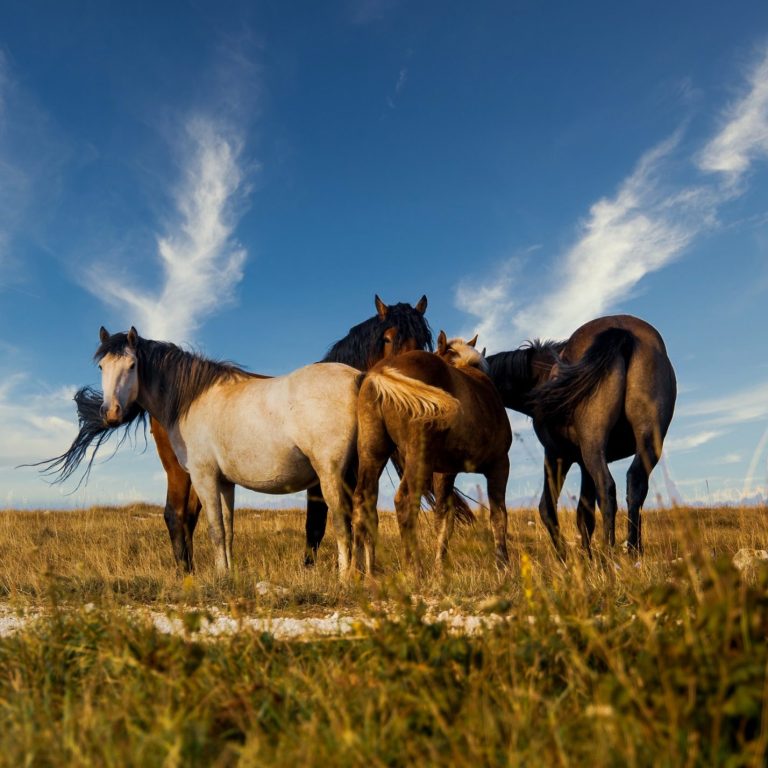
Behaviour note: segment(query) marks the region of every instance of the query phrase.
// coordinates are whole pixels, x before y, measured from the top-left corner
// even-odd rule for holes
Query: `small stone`
[[[735,553],[732,560],[733,565],[737,570],[742,571],[755,566],[765,561],[768,561],[768,551],[763,549],[756,549],[742,548]]]

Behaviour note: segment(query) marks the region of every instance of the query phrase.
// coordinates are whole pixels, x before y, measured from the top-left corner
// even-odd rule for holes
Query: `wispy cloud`
[[[707,443],[723,434],[721,430],[704,430],[691,435],[669,438],[664,442],[664,450],[669,453],[673,453],[679,451],[688,451],[699,447]]]
[[[730,425],[768,418],[768,381],[718,397],[689,402],[683,402],[677,410],[677,418],[693,417],[697,418],[699,424],[714,427]]]
[[[23,282],[27,273],[27,265],[14,246],[17,240],[22,237],[36,241],[44,241],[49,212],[54,208],[60,188],[62,170],[70,159],[70,150],[58,133],[55,123],[45,108],[39,104],[34,94],[26,88],[24,78],[17,75],[11,57],[0,47],[0,289]]]
[[[246,251],[233,237],[245,184],[245,175],[241,158],[242,140],[228,128],[209,119],[197,117],[186,124],[187,152],[181,180],[174,197],[178,219],[168,225],[166,233],[157,239],[158,254],[163,272],[163,283],[159,291],[128,284],[126,280],[112,277],[104,264],[94,267],[97,277],[90,282],[98,287],[98,296],[120,309],[127,322],[134,324],[145,337],[188,341],[205,318],[234,299],[235,290],[242,277]]]
[[[406,84],[408,76],[408,68],[403,65],[400,69],[397,81],[395,85],[393,94],[387,98],[387,103],[390,109],[395,109],[397,105],[397,101]]]
[[[748,76],[748,86],[744,95],[726,110],[723,128],[704,148],[698,158],[698,165],[703,170],[727,174],[734,182],[747,171],[752,163],[761,156],[768,156],[768,49]]]
[[[356,25],[367,25],[379,21],[398,5],[399,0],[348,0],[348,5],[351,22]]]
[[[585,321],[609,311],[634,292],[643,278],[678,259],[693,240],[717,224],[717,214],[722,205],[741,193],[733,183],[734,174],[744,174],[753,160],[768,152],[768,48],[760,64],[749,74],[747,95],[728,110],[726,122],[719,134],[707,144],[697,160],[699,170],[720,170],[732,175],[726,185],[708,179],[694,185],[674,185],[669,181],[673,160],[679,159],[680,131],[645,154],[614,196],[604,198],[592,205],[574,244],[559,257],[545,279],[531,293],[531,282],[526,282],[526,290],[506,276],[507,264],[488,286],[461,282],[457,291],[457,306],[475,316],[486,331],[484,342],[492,349],[508,348],[531,336],[565,338]],[[514,294],[526,297],[515,308]],[[484,301],[470,295],[473,289]]]
[[[14,466],[24,461],[35,461],[58,453],[61,445],[66,444],[72,435],[72,398],[76,387],[64,387],[53,391],[37,392],[33,394],[24,392],[30,385],[28,377],[19,372],[4,375],[0,390],[0,418],[6,438],[0,444],[0,465]]]

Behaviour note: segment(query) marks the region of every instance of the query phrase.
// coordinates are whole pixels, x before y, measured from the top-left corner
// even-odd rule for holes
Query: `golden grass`
[[[282,607],[309,613],[333,607],[356,607],[360,593],[339,583],[335,566],[336,546],[330,522],[316,568],[303,567],[304,512],[300,510],[275,511],[244,509],[236,511],[234,554],[236,567],[230,579],[216,578],[205,518],[201,518],[195,537],[196,577],[184,580],[176,569],[160,507],[146,505],[96,507],[79,511],[0,511],[0,598],[17,606],[46,605],[53,589],[59,601],[82,603],[105,600],[122,604],[168,604],[196,602],[226,606],[235,601],[250,601],[252,609]],[[500,591],[514,598],[519,595],[521,558],[525,560],[535,580],[545,583],[558,576],[621,590],[635,590],[667,579],[680,559],[731,556],[741,548],[768,548],[768,516],[763,508],[664,508],[643,513],[645,556],[636,560],[615,549],[609,568],[599,556],[593,562],[583,559],[572,512],[561,512],[561,524],[571,554],[564,567],[555,557],[549,539],[534,510],[510,510],[509,540],[513,566],[510,578],[499,574],[493,565],[493,548],[487,516],[481,511],[475,526],[457,527],[450,548],[448,576],[439,582],[428,577],[417,584],[407,576],[408,587],[429,599],[444,600],[468,607]],[[379,559],[383,586],[401,580],[404,576],[396,519],[390,511],[380,514]],[[423,512],[420,523],[421,552],[429,573],[435,541],[431,515]],[[289,598],[261,597],[254,586],[264,580],[288,589]],[[627,520],[619,516],[619,535]],[[595,540],[601,538],[599,520]]]
[[[0,589],[2,603],[39,617],[25,629],[0,640],[0,765],[164,766],[299,765],[591,766],[765,766],[768,743],[768,574],[760,566],[739,575],[729,562],[738,549],[768,548],[766,509],[670,509],[644,513],[645,555],[640,561],[618,552],[589,561],[572,545],[565,565],[556,560],[546,534],[531,509],[510,513],[511,573],[496,573],[488,521],[456,531],[451,548],[452,567],[446,579],[415,581],[403,574],[394,516],[382,513],[379,551],[383,574],[377,584],[343,586],[337,580],[332,531],[323,545],[317,568],[303,568],[303,513],[242,510],[236,514],[235,573],[227,580],[216,579],[203,520],[197,535],[197,576],[187,580],[175,571],[160,508],[143,506],[64,512],[0,512]],[[291,644],[253,631],[199,643],[193,635],[163,637],[136,606],[164,606],[193,620],[199,607],[217,606],[234,614],[321,614],[333,610],[373,612],[379,624],[353,637]],[[507,619],[475,637],[456,636],[443,624],[423,623],[426,604],[465,612],[494,611]],[[260,595],[254,586],[264,579],[288,589],[285,596]],[[424,552],[435,545],[428,514],[419,526]],[[566,541],[577,539],[572,514],[562,515]]]

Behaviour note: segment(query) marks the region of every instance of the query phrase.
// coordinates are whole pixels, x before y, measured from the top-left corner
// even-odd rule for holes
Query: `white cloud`
[[[501,268],[492,282],[478,285],[465,280],[460,283],[456,292],[456,305],[462,310],[479,319],[472,331],[461,331],[467,339],[478,332],[480,347],[486,347],[493,352],[503,345],[503,339],[516,304],[511,297],[516,277],[520,267],[520,259],[516,257],[507,261]]]
[[[399,0],[349,0],[349,9],[351,22],[356,25],[364,26],[379,21],[397,6]]]
[[[580,324],[610,311],[634,291],[645,276],[664,267],[680,256],[695,238],[715,225],[718,208],[742,192],[731,183],[721,186],[711,181],[693,186],[671,185],[667,180],[680,137],[679,132],[646,153],[612,198],[604,198],[592,205],[575,243],[562,254],[531,294],[531,281],[515,283],[508,277],[508,263],[488,286],[475,286],[476,298],[468,294],[466,279],[458,285],[456,305],[479,319],[479,327],[487,330],[484,341],[491,350],[504,349],[533,337],[567,338]],[[757,157],[768,154],[768,49],[748,80],[749,90],[741,101],[729,109],[726,122],[718,136],[708,143],[698,158],[699,169],[726,171],[732,176],[743,174]],[[515,292],[523,299],[516,307]]]
[[[26,394],[22,391],[30,386],[28,377],[21,373],[4,375],[0,391],[0,421],[3,425],[4,438],[0,443],[0,465],[14,466],[24,461],[37,461],[61,452],[60,447],[69,444],[73,435],[72,403],[75,387],[66,387],[55,390]]]
[[[536,298],[512,312],[512,292],[520,287],[511,280],[508,262],[489,287],[476,287],[476,300],[471,300],[465,282],[459,285],[456,305],[481,319],[479,328],[485,328],[484,342],[492,349],[509,348],[511,338],[517,343],[526,338],[564,338],[583,323],[606,312],[631,292],[644,276],[661,268],[679,256],[701,230],[714,224],[715,196],[706,187],[689,187],[676,190],[665,189],[660,180],[665,160],[677,146],[679,137],[675,135],[645,154],[613,198],[605,198],[592,205],[588,218],[581,225],[579,239],[563,255],[556,266],[538,287]]]
[[[679,451],[688,451],[699,447],[709,442],[722,434],[722,431],[712,430],[706,430],[682,437],[678,437],[668,438],[664,444],[664,450],[668,453]]]
[[[205,118],[197,118],[187,123],[188,154],[183,172],[183,178],[175,196],[178,220],[170,225],[166,234],[157,240],[158,252],[165,277],[160,292],[129,285],[123,280],[114,278],[103,264],[95,268],[97,276],[91,283],[99,286],[97,295],[120,309],[129,324],[136,325],[141,334],[150,338],[188,341],[204,319],[234,299],[234,290],[242,278],[246,251],[233,237],[238,212],[237,205],[244,186],[244,174],[241,164],[242,142],[223,126]]]
[[[677,410],[677,418],[694,417],[699,417],[699,424],[710,426],[727,426],[735,424],[768,418],[768,380],[744,389],[733,392],[723,396],[691,402],[683,402]]]
[[[768,51],[764,51],[762,57],[748,77],[748,90],[742,98],[730,106],[726,113],[724,124],[720,132],[707,144],[698,157],[698,165],[702,170],[727,174],[734,182],[747,171],[754,160],[762,156],[768,156]]]

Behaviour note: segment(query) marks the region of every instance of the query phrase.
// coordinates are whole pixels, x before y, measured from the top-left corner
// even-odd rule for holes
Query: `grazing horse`
[[[232,564],[234,485],[268,493],[290,493],[319,485],[330,508],[337,539],[339,570],[342,575],[348,567],[351,541],[351,506],[345,478],[354,461],[356,433],[356,404],[361,372],[339,363],[315,363],[283,376],[272,378],[249,373],[233,365],[208,360],[168,343],[142,339],[134,328],[111,336],[102,326],[95,358],[102,372],[103,403],[100,410],[106,424],[117,427],[140,408],[163,427],[174,455],[191,479],[207,518],[218,572],[226,572]]]
[[[332,345],[322,362],[340,362],[364,371],[383,358],[414,349],[432,349],[432,334],[425,317],[427,297],[423,295],[414,307],[406,303],[387,305],[377,295],[375,299],[376,315],[351,328],[346,336]],[[178,462],[163,426],[155,419],[151,419],[151,429],[161,461],[167,476],[167,491],[164,517],[177,564],[187,571],[193,570],[193,536],[201,508],[200,500],[188,474]],[[102,394],[90,388],[82,388],[75,396],[80,427],[78,435],[66,453],[40,464],[61,483],[72,475],[84,457],[91,443],[96,449],[115,431],[101,419]],[[306,544],[305,563],[313,564],[326,527],[328,509],[319,487],[314,486],[307,493]],[[462,498],[456,497],[457,513],[462,519],[471,520],[473,515]],[[84,476],[88,474],[95,453],[94,449]]]
[[[448,341],[443,331],[439,334],[437,355],[415,350],[379,363],[368,372],[361,386],[358,402],[358,479],[353,498],[353,568],[373,574],[375,563],[375,544],[378,521],[376,509],[379,479],[386,462],[397,449],[403,464],[402,480],[395,496],[397,517],[407,563],[413,564],[418,558],[415,528],[424,488],[434,473],[435,513],[438,526],[437,567],[442,568],[454,522],[452,495],[457,472],[480,472],[486,476],[497,564],[508,565],[505,493],[509,469],[508,453],[513,437],[501,398],[484,370],[486,366],[484,358],[474,347],[477,337],[467,344],[460,339]]]
[[[628,546],[631,551],[642,552],[641,509],[647,496],[649,475],[659,460],[663,444],[673,414],[676,397],[676,377],[661,336],[656,329],[643,320],[625,314],[594,319],[579,328],[568,340],[560,342],[534,342],[513,351],[488,356],[489,374],[499,390],[505,405],[532,417],[534,429],[545,449],[544,487],[539,506],[540,515],[561,558],[565,552],[559,529],[556,506],[567,472],[575,462],[581,469],[581,488],[577,511],[577,524],[584,548],[589,552],[595,525],[595,501],[599,503],[603,518],[604,544],[612,546],[615,542],[616,487],[607,463],[634,455],[627,474]]]

